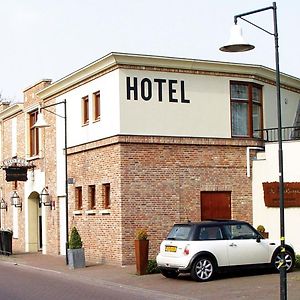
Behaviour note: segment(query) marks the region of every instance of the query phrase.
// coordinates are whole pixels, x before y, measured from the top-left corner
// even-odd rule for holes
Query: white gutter
[[[262,147],[247,147],[246,151],[247,165],[247,177],[250,177],[251,176],[250,171],[250,150],[266,150]]]

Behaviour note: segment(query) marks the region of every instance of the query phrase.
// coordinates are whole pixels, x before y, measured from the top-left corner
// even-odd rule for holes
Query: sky
[[[0,46],[0,92],[2,99],[16,103],[23,102],[23,90],[44,78],[55,81],[112,52],[130,53],[231,62],[257,64],[275,69],[274,37],[241,20],[237,22],[242,27],[244,39],[255,46],[254,50],[243,53],[224,53],[218,49],[228,41],[234,15],[266,7],[272,6],[272,1],[256,0],[114,0],[0,0]],[[298,36],[300,8],[300,0],[277,0],[277,5],[279,40],[280,71],[296,77],[300,78],[300,40]],[[268,30],[273,32],[273,10],[268,10],[246,17],[252,22]]]

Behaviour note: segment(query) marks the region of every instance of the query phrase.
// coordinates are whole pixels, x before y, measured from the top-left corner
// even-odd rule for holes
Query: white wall
[[[223,77],[196,75],[172,73],[173,72],[162,72],[131,70],[120,70],[120,96],[121,118],[121,134],[134,134],[155,135],[178,136],[213,137],[231,137],[230,124],[230,113],[229,84],[228,78]],[[152,95],[151,99],[147,101],[141,98],[142,82],[144,78],[150,79],[152,86]],[[129,101],[127,98],[126,77],[130,77],[132,87],[134,78],[137,77],[138,83],[138,100],[134,100],[134,94],[132,90]],[[172,87],[174,90],[172,97],[178,99],[178,103],[169,101],[169,80],[178,80]],[[158,83],[154,82],[154,79],[164,79],[168,82],[162,84],[162,101],[159,101],[158,92]],[[182,97],[181,81],[184,81],[184,97]],[[189,100],[189,103],[182,103],[180,99]],[[147,90],[149,85],[145,85]]]
[[[264,197],[262,183],[265,182],[278,182],[279,178],[278,173],[278,143],[267,143],[265,150],[265,160],[254,160],[253,163],[252,177],[253,185],[253,222],[255,227],[260,224],[264,225],[266,229],[270,234],[270,238],[275,239],[280,239],[280,221],[279,208],[266,207],[264,203]],[[300,141],[283,142],[284,180],[286,182],[300,182]],[[286,241],[292,243],[296,252],[300,254],[300,238],[299,234],[300,222],[300,208],[285,208],[285,229]]]
[[[66,93],[55,99],[59,102],[65,99],[67,100],[67,118],[68,140],[68,147],[89,142],[120,133],[119,100],[119,84],[118,77],[119,71],[115,70],[99,78],[97,78]],[[92,97],[93,93],[100,90],[101,96],[101,119],[97,122],[92,122],[92,103],[93,105]],[[88,125],[84,126],[82,124],[82,97],[89,95],[89,105],[90,121]],[[62,124],[58,127],[58,142],[60,140],[64,141],[64,125],[61,118],[57,118],[57,122]],[[57,113],[64,114],[63,109],[63,105],[57,105]]]

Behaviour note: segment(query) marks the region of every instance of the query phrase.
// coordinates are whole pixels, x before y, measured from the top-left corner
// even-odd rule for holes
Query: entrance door
[[[201,220],[216,219],[231,219],[231,192],[221,192],[217,191],[219,192],[201,192]]]

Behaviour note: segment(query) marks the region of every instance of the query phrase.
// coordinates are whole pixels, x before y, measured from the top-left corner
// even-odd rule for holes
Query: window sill
[[[96,211],[94,210],[86,210],[85,213],[87,215],[95,215],[96,213]]]
[[[103,209],[105,210],[101,210],[100,209],[99,214],[104,215],[110,215],[111,211],[110,213],[110,209]]]
[[[74,212],[73,210],[73,215],[82,215],[83,213],[83,211],[81,210],[75,210]]]

